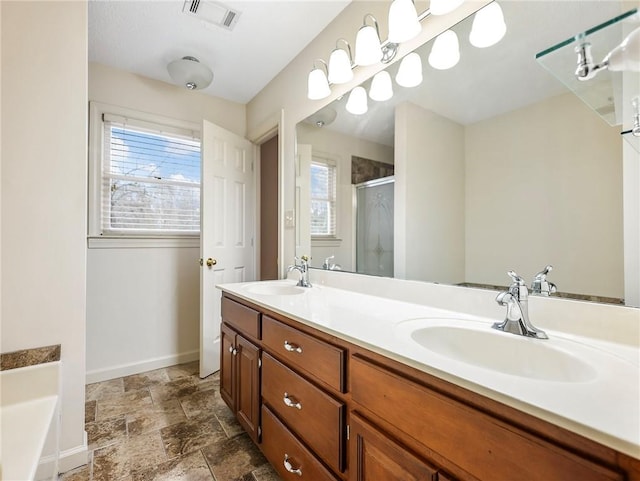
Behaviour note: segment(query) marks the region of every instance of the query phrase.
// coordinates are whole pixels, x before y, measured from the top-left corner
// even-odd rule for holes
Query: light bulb
[[[369,97],[373,100],[378,101],[385,101],[390,99],[393,95],[393,91],[391,77],[387,71],[381,71],[373,77],[369,93]]]
[[[389,30],[388,41],[391,43],[401,43],[409,40],[417,36],[421,31],[421,27],[413,0],[394,0],[391,5],[389,11]]]
[[[337,48],[332,51],[329,59],[328,74],[328,81],[335,84],[341,84],[349,82],[353,79],[353,72],[351,66],[351,60],[346,50]]]
[[[383,55],[381,44],[376,27],[368,25],[364,25],[359,30],[357,34],[355,48],[355,64],[362,66],[366,66],[376,64],[382,59]]]
[[[364,88],[360,86],[353,88],[350,94],[346,104],[346,110],[351,113],[355,115],[360,115],[366,113],[368,109],[367,100],[367,96],[366,92]]]
[[[308,80],[308,90],[307,97],[312,100],[317,100],[325,98],[329,96],[331,92],[325,72],[319,68],[315,68],[309,73]]]
[[[452,30],[447,30],[436,37],[430,54],[428,58],[429,63],[434,69],[445,70],[451,68],[459,62],[460,57],[458,37]]]
[[[421,84],[423,79],[421,58],[418,53],[412,52],[405,56],[402,60],[395,78],[395,79],[399,86],[411,88]]]
[[[432,15],[443,15],[449,13],[454,10],[462,4],[465,0],[431,0],[429,10]]]
[[[480,10],[475,14],[469,38],[470,43],[474,46],[480,48],[485,48],[493,45],[499,42],[504,36],[506,32],[506,26],[503,13],[501,7],[497,2],[493,2]]]

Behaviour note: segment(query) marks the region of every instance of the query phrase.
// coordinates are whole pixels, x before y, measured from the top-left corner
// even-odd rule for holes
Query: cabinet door
[[[237,399],[237,417],[239,422],[254,441],[258,442],[258,432],[260,409],[260,368],[259,364],[260,354],[260,349],[240,335],[236,335],[236,373],[237,389],[236,393]]]
[[[350,437],[351,449],[351,456],[350,481],[378,481],[382,480],[389,481],[438,481],[437,470],[379,431],[365,420],[354,413],[351,417]]]
[[[235,365],[234,361],[235,339],[236,333],[224,324],[221,324],[221,340],[220,385],[220,393],[222,398],[232,411],[236,411],[235,400]]]

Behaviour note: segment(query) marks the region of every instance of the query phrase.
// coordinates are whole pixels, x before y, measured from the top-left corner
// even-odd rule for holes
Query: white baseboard
[[[199,359],[199,351],[196,350],[188,352],[145,360],[138,362],[126,364],[86,372],[86,383],[89,384],[153,370],[193,361]]]
[[[84,436],[84,444],[67,450],[61,451],[58,460],[57,469],[55,469],[56,460],[55,455],[43,456],[40,461],[34,479],[39,480],[58,480],[58,473],[63,473],[84,465],[88,463],[88,454],[87,435],[85,431]],[[54,470],[57,471],[54,475]]]

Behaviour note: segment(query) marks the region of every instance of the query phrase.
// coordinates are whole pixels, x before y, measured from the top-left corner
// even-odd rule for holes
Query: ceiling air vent
[[[231,31],[235,26],[241,13],[233,10],[221,3],[212,1],[200,0],[185,0],[183,7],[183,12],[187,15],[195,17],[203,21],[205,25],[214,25]]]

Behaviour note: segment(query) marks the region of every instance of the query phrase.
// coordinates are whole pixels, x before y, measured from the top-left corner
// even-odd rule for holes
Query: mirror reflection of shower
[[[356,260],[357,272],[372,275],[393,277],[394,271],[394,178],[391,176],[377,179],[355,185],[356,195]]]

